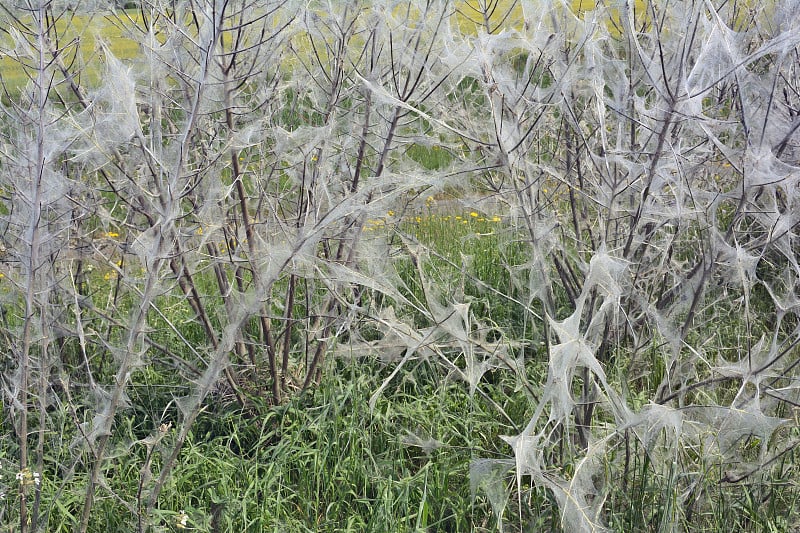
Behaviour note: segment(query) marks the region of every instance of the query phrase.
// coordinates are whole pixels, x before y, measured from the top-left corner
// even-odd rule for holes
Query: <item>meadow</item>
[[[0,46],[0,154],[0,379],[4,399],[0,448],[0,531],[397,531],[793,531],[800,526],[797,453],[800,360],[797,124],[800,84],[795,63],[800,34],[790,7],[769,3],[708,2],[611,4],[501,0],[304,3],[143,2],[141,9],[91,15],[31,1],[21,12],[4,8]]]

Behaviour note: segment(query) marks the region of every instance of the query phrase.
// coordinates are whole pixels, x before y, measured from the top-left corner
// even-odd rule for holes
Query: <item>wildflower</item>
[[[497,215],[495,215],[489,220],[492,222],[499,222],[501,221],[501,217]]]
[[[119,237],[119,233],[112,231],[110,231],[106,233],[106,236],[109,238],[113,238],[111,239],[117,238]]]
[[[419,224],[423,221],[422,220],[420,216],[416,216],[415,219],[416,223]]]
[[[395,214],[396,213],[392,210],[389,210],[387,213],[387,214],[389,217],[393,217]]]
[[[201,226],[196,230],[196,234],[199,235],[203,235],[203,231],[204,231],[202,226]]]
[[[3,279],[5,276],[3,273],[0,273],[0,279]]]
[[[186,529],[188,524],[189,517],[184,510],[180,510],[176,518],[176,527],[179,529]]]
[[[433,196],[428,196],[425,201],[426,205],[429,207],[435,204],[435,200]]]
[[[479,216],[478,213],[473,211],[469,213],[470,217],[477,218]]]
[[[39,487],[41,483],[41,474],[37,472],[33,472],[27,467],[16,473],[15,478],[22,486],[27,486],[34,485],[37,487]]]

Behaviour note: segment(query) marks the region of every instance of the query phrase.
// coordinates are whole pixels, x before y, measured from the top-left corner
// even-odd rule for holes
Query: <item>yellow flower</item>
[[[478,213],[473,211],[469,213],[470,217],[476,218],[478,217]]]
[[[112,239],[120,237],[118,233],[113,231],[110,231],[105,235],[109,238],[113,238]]]
[[[396,213],[392,210],[389,210],[387,213],[388,216],[393,217],[395,214]]]
[[[491,222],[499,222],[501,221],[501,217],[497,215],[493,215],[491,219]]]

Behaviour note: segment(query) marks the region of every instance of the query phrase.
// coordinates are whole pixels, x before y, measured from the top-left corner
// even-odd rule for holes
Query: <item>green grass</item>
[[[512,280],[512,273],[519,278],[521,266],[525,261],[525,246],[514,238],[514,233],[501,213],[485,213],[474,210],[465,211],[460,214],[436,213],[436,199],[428,198],[427,212],[410,217],[400,228],[413,235],[432,250],[429,260],[423,268],[434,284],[446,294],[463,294],[471,304],[473,313],[493,326],[512,332],[514,338],[525,338],[526,318],[519,305],[512,300],[517,292]],[[425,301],[421,289],[417,284],[414,297]],[[408,265],[400,268],[408,274]],[[415,286],[415,281],[409,280],[410,285]]]
[[[352,532],[415,531],[496,531],[498,523],[484,489],[470,492],[470,462],[480,458],[510,459],[511,450],[499,437],[520,432],[508,419],[524,425],[534,406],[511,372],[491,371],[481,380],[480,393],[470,396],[467,387],[436,361],[411,361],[394,379],[370,411],[369,399],[393,369],[372,360],[342,360],[330,361],[320,386],[277,406],[269,405],[251,385],[249,403],[244,409],[222,392],[211,398],[192,431],[155,512],[147,521],[173,532],[185,516],[189,527],[199,531]],[[616,476],[604,507],[612,531],[667,531],[675,521],[693,523],[691,531],[785,531],[797,520],[798,476],[794,450],[746,484],[719,484],[719,466],[700,452],[687,450],[677,455],[684,472],[695,464],[696,474],[678,476],[676,469],[665,468],[633,439],[627,445],[620,439],[609,457],[609,472]],[[428,245],[433,253],[419,266],[441,290],[451,291],[447,284],[461,285],[476,320],[500,324],[499,330],[511,331],[522,319],[517,306],[488,289],[511,291],[508,271],[524,263],[524,251],[502,214],[468,211],[458,214],[441,198],[430,198],[418,215],[396,216],[391,224],[374,224],[371,231],[402,232]],[[135,502],[143,464],[156,473],[176,434],[171,426],[154,446],[147,445],[161,420],[178,422],[180,417],[174,401],[180,387],[169,367],[154,363],[135,375],[129,394],[134,409],[126,411],[117,429],[115,460],[108,465],[105,475],[110,491],[100,491],[91,531],[135,531],[136,515],[119,501]],[[502,520],[509,531],[559,531],[558,507],[550,494],[524,480],[519,500],[512,472],[501,480],[510,497]],[[69,479],[61,471],[46,469],[41,498],[50,511],[47,531],[73,531],[81,510],[85,473]],[[77,430],[68,411],[49,413],[53,440],[47,464],[62,464]],[[7,498],[0,506],[5,523],[15,523],[15,498],[11,462],[18,450],[8,446],[0,450]],[[204,340],[185,303],[177,299],[162,304],[192,343]],[[544,354],[528,350],[525,375],[530,383],[542,383],[547,373]],[[103,295],[110,292],[116,280],[100,267],[94,271],[89,286]],[[408,286],[419,292],[419,272],[403,260],[397,265]],[[628,379],[626,356],[620,353],[617,368],[609,376],[617,385]],[[677,503],[678,494],[696,490],[696,503],[688,508]],[[659,378],[629,384],[634,390],[657,386]],[[165,324],[154,320],[153,328],[164,332],[159,342],[171,342]],[[622,474],[618,463],[626,452],[630,463]],[[575,466],[566,463],[562,476]]]
[[[172,531],[184,510],[190,527],[203,531],[274,531],[278,532],[349,531],[477,531],[496,523],[483,496],[473,502],[469,482],[469,465],[472,457],[503,454],[497,449],[498,435],[516,430],[499,421],[497,410],[479,397],[470,398],[462,385],[443,378],[436,364],[421,362],[400,375],[371,412],[367,403],[378,382],[389,370],[368,361],[339,362],[319,388],[278,408],[255,404],[243,411],[219,397],[197,423],[153,520]],[[107,470],[110,489],[123,500],[135,500],[140,467],[149,452],[138,438]],[[97,519],[116,526],[116,531],[130,531],[137,518],[117,503],[115,498],[102,497],[98,502]],[[59,496],[47,531],[69,531],[75,523],[80,493]],[[521,417],[526,405],[510,398],[507,389],[514,383],[497,383],[492,390],[510,413]],[[154,471],[160,460],[161,447],[174,437],[171,429],[153,449]],[[56,501],[51,491],[58,481],[50,478],[46,484],[45,502]],[[130,427],[120,429],[133,437],[138,431]]]

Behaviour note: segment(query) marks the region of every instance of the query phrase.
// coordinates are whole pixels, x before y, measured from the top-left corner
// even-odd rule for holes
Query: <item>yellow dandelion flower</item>
[[[389,210],[387,213],[387,214],[389,217],[393,217],[395,214],[396,213],[392,210]]]
[[[197,235],[203,235],[203,233],[204,231],[202,226],[198,228],[196,232]]]
[[[112,239],[120,237],[119,236],[118,232],[110,231],[106,233],[106,235],[108,238],[112,238]]]
[[[501,221],[501,217],[497,215],[493,215],[491,219],[491,222],[499,222]]]
[[[422,220],[420,216],[419,216],[415,217],[416,224],[417,222],[418,224],[422,222]]]
[[[463,219],[462,218],[461,216],[455,216],[455,218],[454,216],[455,220],[459,221]]]
[[[479,216],[478,213],[473,211],[469,213],[470,217],[477,218]]]

